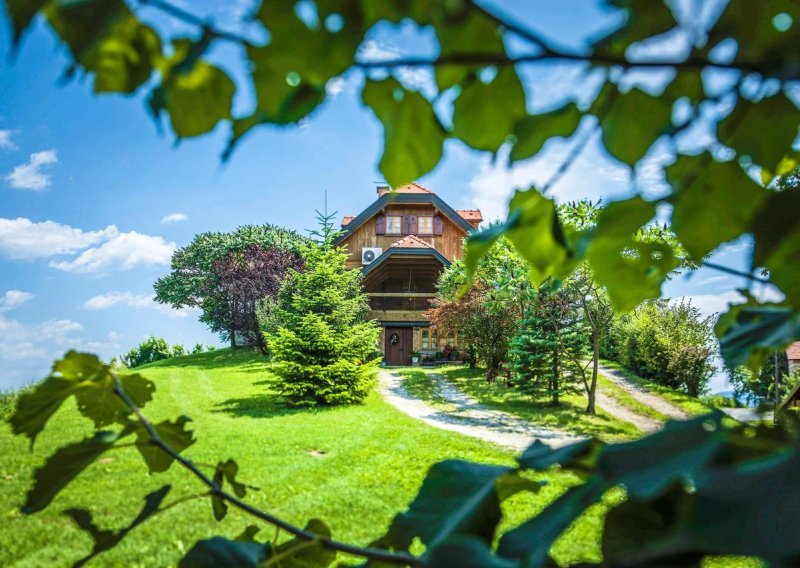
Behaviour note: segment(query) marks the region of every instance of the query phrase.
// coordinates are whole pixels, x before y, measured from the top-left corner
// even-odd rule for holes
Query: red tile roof
[[[482,221],[482,214],[480,210],[476,209],[456,209],[456,211],[460,216],[468,221]]]
[[[800,360],[800,341],[796,341],[790,345],[787,349],[787,358],[791,360]]]
[[[393,189],[392,192],[395,193],[402,193],[406,194],[410,193],[423,194],[432,194],[433,192],[416,183],[412,183],[406,184]]]
[[[342,227],[344,227],[350,223],[354,218],[355,220],[355,216],[349,215],[347,215],[343,217],[341,224]]]
[[[420,239],[414,235],[408,235],[399,240],[392,244],[390,248],[434,248],[432,245]]]

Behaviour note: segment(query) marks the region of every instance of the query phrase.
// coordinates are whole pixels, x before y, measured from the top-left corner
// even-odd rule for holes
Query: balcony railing
[[[430,300],[436,295],[433,293],[368,293],[370,309],[374,311],[423,311],[430,308]]]

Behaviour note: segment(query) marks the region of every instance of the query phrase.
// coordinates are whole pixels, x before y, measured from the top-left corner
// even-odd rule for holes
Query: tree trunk
[[[599,361],[599,339],[597,333],[593,331],[592,336],[593,349],[592,374],[591,384],[588,395],[588,402],[586,412],[587,414],[596,415],[596,395]]]
[[[559,406],[560,404],[558,388],[559,384],[559,376],[560,366],[558,350],[555,350],[554,353],[552,375],[551,385],[552,393],[552,406]]]
[[[230,337],[230,343],[231,349],[235,349],[236,347],[235,330],[232,326],[229,333]]]

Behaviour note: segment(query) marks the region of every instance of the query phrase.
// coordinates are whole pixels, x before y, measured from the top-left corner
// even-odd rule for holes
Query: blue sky
[[[273,222],[300,231],[314,227],[314,208],[321,208],[326,189],[331,210],[354,215],[371,202],[381,175],[376,167],[382,143],[381,127],[358,97],[363,78],[356,72],[330,85],[330,102],[296,128],[263,128],[245,140],[225,166],[219,159],[228,134],[224,125],[205,137],[176,144],[169,134],[160,133],[144,110],[143,95],[93,97],[89,80],[60,83],[66,60],[62,47],[41,22],[36,23],[14,58],[10,53],[8,22],[0,23],[0,234],[0,389],[10,388],[45,375],[51,361],[69,348],[86,349],[108,357],[126,351],[151,333],[190,346],[197,342],[218,343],[190,310],[179,312],[152,303],[152,282],[167,271],[170,254],[199,232],[231,230],[242,224]],[[419,180],[455,207],[480,207],[488,219],[501,216],[512,190],[545,181],[572,141],[553,141],[542,156],[509,168],[456,142],[447,142],[445,158],[435,171]],[[616,21],[616,15],[604,13],[585,0],[546,3],[532,15],[524,1],[494,3],[562,44],[575,45]],[[628,171],[609,158],[594,139],[552,193],[559,199],[621,196],[632,192]],[[541,110],[588,89],[575,67],[542,65],[524,70],[532,110]],[[742,281],[703,269],[689,279],[680,276],[666,286],[667,296],[690,296],[709,315],[737,297],[734,290]],[[407,26],[376,30],[362,48],[375,57],[409,54],[408,44],[423,52],[433,48],[430,35]],[[209,14],[223,25],[232,25],[249,1],[191,3],[192,9]],[[664,188],[652,165],[666,158],[660,153],[642,167],[638,187],[656,194]],[[721,250],[716,261],[744,268],[748,244],[740,242]],[[238,78],[244,76],[235,51],[224,47],[214,51],[212,57]],[[425,91],[430,79],[423,73],[406,71],[402,80]],[[153,15],[151,22],[165,32],[177,34],[187,31],[174,22]],[[236,109],[245,109],[250,102],[246,90],[235,100]]]

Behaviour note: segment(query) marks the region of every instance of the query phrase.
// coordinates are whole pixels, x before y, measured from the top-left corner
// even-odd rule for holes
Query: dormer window
[[[418,216],[418,235],[434,235],[434,216]]]

